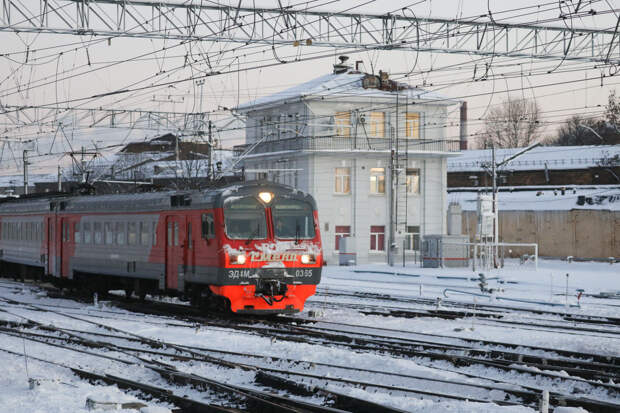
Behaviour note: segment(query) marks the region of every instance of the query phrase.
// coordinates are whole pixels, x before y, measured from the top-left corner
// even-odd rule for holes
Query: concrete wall
[[[595,258],[620,257],[620,212],[600,210],[572,210],[568,211],[500,211],[499,218],[499,227],[501,242],[538,243],[540,256]],[[463,233],[469,235],[472,240],[476,230],[477,217],[475,211],[465,211],[463,215]],[[531,253],[531,249],[527,250],[512,247],[512,256],[516,256],[526,253]]]

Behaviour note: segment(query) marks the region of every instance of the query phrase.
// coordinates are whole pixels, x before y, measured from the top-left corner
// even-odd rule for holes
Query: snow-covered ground
[[[237,386],[266,390],[255,381],[254,372],[233,368],[225,368],[205,362],[186,362],[139,352],[149,347],[129,340],[136,335],[169,344],[160,351],[172,353],[171,344],[197,348],[210,356],[278,371],[277,375],[292,380],[300,379],[293,373],[311,373],[319,377],[305,382],[360,398],[414,412],[535,412],[531,407],[414,396],[408,391],[392,391],[349,385],[321,378],[338,378],[423,391],[466,396],[471,400],[517,400],[498,389],[488,389],[483,386],[522,390],[528,387],[611,402],[617,401],[618,392],[557,372],[557,377],[538,373],[527,374],[477,365],[457,367],[448,362],[418,357],[401,357],[387,353],[354,351],[349,348],[312,342],[300,343],[240,329],[206,324],[198,325],[169,317],[139,314],[104,305],[93,305],[48,297],[36,287],[0,280],[0,297],[34,305],[0,302],[0,320],[22,323],[28,320],[70,330],[80,336],[135,348],[138,353],[88,348],[89,354],[73,351],[0,332],[0,404],[6,412],[87,412],[86,399],[121,403],[139,401],[149,406],[143,412],[167,412],[173,407],[169,403],[146,399],[143,395],[101,383],[82,380],[66,366],[142,381],[203,402],[218,403],[218,396],[187,387],[171,385],[147,366],[149,358],[175,365],[177,369]],[[620,326],[598,326],[566,321],[562,315],[620,317],[620,298],[597,298],[600,294],[620,292],[620,264],[572,263],[542,260],[536,272],[531,266],[521,267],[512,261],[507,268],[485,273],[491,293],[482,293],[478,285],[478,273],[467,269],[423,269],[416,266],[394,267],[378,264],[350,267],[325,267],[319,293],[310,299],[300,319],[312,318],[316,329],[338,329],[352,333],[369,333],[441,344],[464,345],[462,338],[541,347],[549,350],[522,349],[524,353],[554,356],[553,349],[620,357]],[[469,312],[454,320],[432,316],[412,318],[376,313],[395,309],[405,311],[451,310]],[[487,313],[492,306],[503,314],[501,320],[472,315],[478,311]],[[272,358],[253,358],[224,352],[248,353]],[[302,399],[317,404],[324,402],[319,395]],[[33,378],[40,380],[31,390],[28,380]],[[517,308],[543,310],[538,315]],[[559,413],[583,411],[578,409],[555,410]],[[488,348],[506,348],[501,345],[486,344]],[[37,331],[51,336],[58,333]]]

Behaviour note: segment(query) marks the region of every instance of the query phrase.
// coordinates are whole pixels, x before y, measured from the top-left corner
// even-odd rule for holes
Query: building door
[[[185,218],[182,216],[168,216],[166,220],[166,289],[173,289],[183,288],[183,270],[185,266],[186,250],[188,246],[182,241],[186,235],[183,233],[185,230]]]

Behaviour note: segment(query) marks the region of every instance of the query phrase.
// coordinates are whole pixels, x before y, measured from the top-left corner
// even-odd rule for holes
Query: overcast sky
[[[109,43],[103,39],[61,35],[0,32],[0,103],[15,105],[50,104],[60,101],[59,107],[67,106],[154,109],[181,111],[199,111],[201,88],[192,81],[179,82],[173,86],[90,100],[73,100],[123,89],[134,84],[147,85],[154,81],[174,81],[188,79],[208,70],[204,62],[182,68],[186,55],[211,54],[211,65],[225,70],[276,62],[270,48],[206,42],[189,46],[170,41],[116,38]],[[545,124],[540,136],[553,135],[558,124],[573,114],[599,115],[610,91],[616,87],[617,77],[609,77],[610,68],[595,68],[593,64],[566,62],[558,68],[559,61],[519,60],[474,56],[396,51],[359,52],[350,60],[363,60],[365,70],[384,70],[398,78],[409,72],[406,82],[440,92],[445,96],[469,101],[470,132],[476,132],[489,108],[510,97],[535,98],[542,110]],[[618,16],[610,10],[619,6],[617,0],[581,1],[581,10],[595,12],[566,22],[557,18],[574,8],[579,1],[489,1],[483,0],[385,1],[324,1],[307,4],[315,10],[342,11],[379,14],[389,12],[427,17],[489,20],[489,10],[496,21],[534,24],[542,22],[548,25],[614,29]],[[339,50],[324,50],[328,57],[322,59],[263,68],[207,78],[202,89],[202,109],[208,112],[279,91],[330,72]],[[101,129],[73,130],[70,125],[65,128],[66,137],[53,133],[48,126],[35,135],[32,129],[20,131],[9,129],[1,136],[16,138],[43,137],[36,148],[41,153],[48,152],[54,141],[53,152],[63,152],[82,145],[100,146],[153,136],[158,132]],[[18,172],[21,147],[14,143],[9,150],[5,145],[0,162],[0,175]],[[46,171],[58,164],[68,162],[68,157],[55,156],[33,158],[32,172]],[[304,57],[319,50],[315,47],[279,48],[280,59],[292,56]],[[277,7],[278,1],[242,0],[242,6]],[[474,81],[485,69],[485,62],[498,80]],[[552,74],[538,74],[542,69],[555,70]],[[239,49],[233,53],[220,53],[233,47]],[[24,0],[25,4],[38,4],[38,0]],[[237,0],[219,3],[237,6]],[[37,81],[49,84],[31,88]],[[240,142],[230,141],[221,144],[229,146]],[[7,119],[2,117],[2,126],[7,128]],[[42,50],[59,44],[65,47]],[[282,1],[283,5],[300,3]],[[444,70],[448,65],[458,70]],[[446,135],[455,134],[453,127]]]

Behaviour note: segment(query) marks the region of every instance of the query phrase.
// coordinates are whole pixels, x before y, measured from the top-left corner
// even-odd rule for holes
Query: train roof
[[[172,191],[146,193],[67,196],[52,196],[48,197],[16,199],[0,203],[0,213],[9,214],[40,213],[53,211],[74,213],[91,212],[148,212],[175,209],[217,208],[222,207],[224,199],[235,196],[245,196],[264,191],[271,191],[277,196],[293,197],[306,200],[316,209],[316,204],[313,198],[308,194],[286,185],[263,181],[253,181],[242,183],[236,183],[217,188],[202,190]]]

